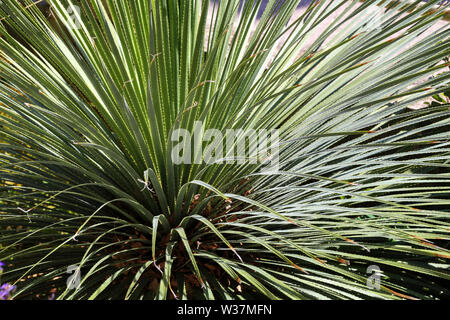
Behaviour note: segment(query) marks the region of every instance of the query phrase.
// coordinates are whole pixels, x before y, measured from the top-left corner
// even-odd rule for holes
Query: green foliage
[[[416,101],[448,90],[449,71],[429,77],[447,65],[440,61],[450,53],[448,24],[425,37],[420,36],[441,18],[444,8],[427,13],[439,0],[429,1],[412,9],[399,3],[390,8],[377,7],[380,1],[315,1],[298,16],[291,18],[300,0],[270,1],[261,18],[257,16],[262,0],[248,1],[240,7],[240,1],[179,0],[51,0],[50,18],[28,1],[3,0],[0,9],[0,154],[0,260],[8,264],[1,280],[17,286],[13,299],[44,299],[56,290],[57,299],[399,299],[448,299],[450,177],[449,104],[412,111],[407,107]],[[266,164],[174,164],[172,134],[179,127],[193,132],[195,121],[203,121],[203,133],[208,129],[279,129],[281,139],[278,172]],[[383,272],[379,289],[367,285],[367,269],[375,264]],[[75,290],[65,286],[70,265],[79,267],[82,282]]]

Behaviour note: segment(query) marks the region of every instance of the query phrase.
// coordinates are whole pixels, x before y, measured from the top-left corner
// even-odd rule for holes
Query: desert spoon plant
[[[419,100],[443,92],[450,76],[444,58],[450,54],[448,24],[427,33],[447,10],[437,0],[425,2],[343,1],[313,1],[294,16],[300,0],[269,0],[261,16],[263,1],[155,0],[50,0],[45,14],[29,0],[1,0],[0,13],[0,259],[5,265],[1,281],[16,287],[11,299],[46,299],[54,292],[58,299],[435,299],[448,298],[450,179],[449,104],[413,110],[407,107]],[[275,152],[267,152],[263,161],[251,161],[252,140],[245,133],[266,131],[278,136]],[[231,149],[244,141],[240,154],[224,154],[211,163],[200,150],[227,144],[217,133],[235,129]],[[172,139],[176,132],[188,133],[183,141]],[[176,159],[182,151],[196,161]]]

